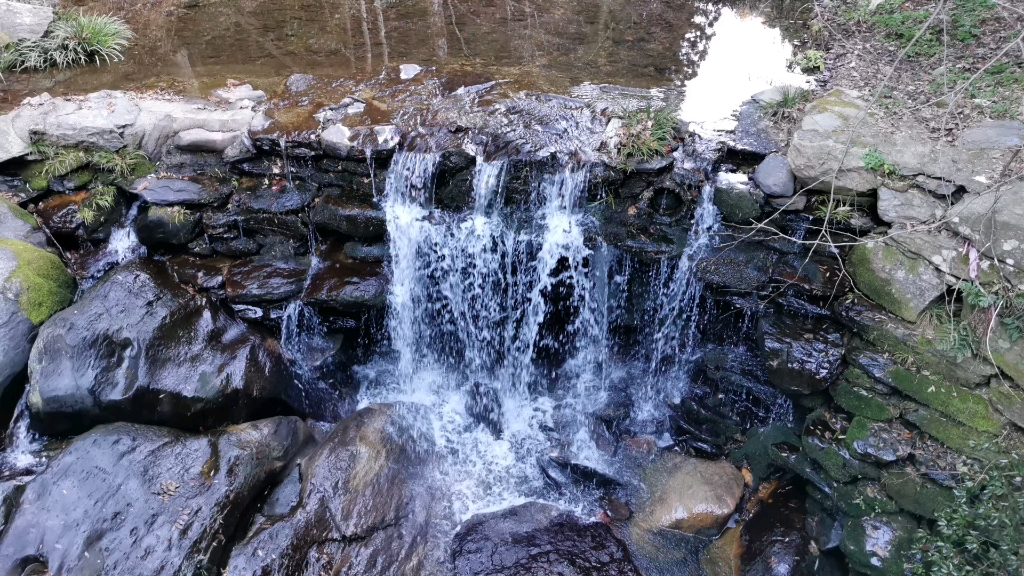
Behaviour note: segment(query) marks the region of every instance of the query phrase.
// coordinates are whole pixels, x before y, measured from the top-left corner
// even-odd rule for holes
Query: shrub
[[[806,73],[817,72],[824,72],[826,68],[825,56],[823,52],[816,50],[808,50],[795,59],[795,62],[802,72]]]
[[[620,131],[619,155],[623,160],[634,159],[643,162],[649,161],[665,155],[669,150],[675,135],[675,129],[678,121],[672,113],[666,109],[656,110],[648,107],[626,113],[623,117],[623,125]]]
[[[92,63],[98,65],[123,59],[123,52],[134,35],[123,20],[113,16],[85,14],[81,12],[64,12],[57,15],[44,37],[32,40],[21,40],[3,47],[0,51],[0,69],[21,71],[76,67]]]
[[[861,156],[861,160],[866,168],[869,170],[880,173],[886,176],[895,176],[900,174],[900,170],[897,165],[885,159],[877,149],[871,148]]]

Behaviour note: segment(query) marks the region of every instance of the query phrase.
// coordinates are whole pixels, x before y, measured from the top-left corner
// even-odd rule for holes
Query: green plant
[[[827,222],[844,223],[849,223],[855,214],[855,208],[851,202],[845,199],[841,198],[830,199],[824,196],[819,196],[815,202],[814,216]]]
[[[897,165],[885,159],[877,149],[871,148],[860,157],[866,169],[888,176],[896,176],[900,174],[900,170]]]
[[[85,165],[89,162],[89,157],[86,151],[76,148],[56,148],[48,150],[40,175],[45,178],[49,179],[65,175],[72,171]]]
[[[936,55],[942,50],[943,43],[941,22],[937,17],[932,23],[931,27],[918,36],[919,31],[932,15],[932,8],[924,8],[916,10],[906,9],[904,0],[887,0],[871,11],[865,2],[856,10],[846,15],[849,20],[869,23],[880,30],[887,39],[894,42],[901,48],[908,48],[907,55],[914,57],[928,57]],[[958,41],[967,44],[971,43],[982,34],[982,23],[994,14],[996,5],[995,0],[954,0],[948,8],[946,14]],[[917,40],[912,47],[910,43],[916,36]]]
[[[675,131],[678,121],[672,113],[666,109],[656,110],[649,107],[628,112],[622,116],[623,123],[619,133],[619,139],[618,155],[623,160],[632,159],[642,162],[650,161],[665,155],[669,150],[675,135]]]
[[[134,35],[123,20],[114,16],[86,14],[70,11],[57,14],[44,37],[38,39],[18,41],[4,48],[3,56],[0,60],[3,69],[22,71],[27,70],[41,70],[49,68],[68,68],[93,63],[97,65],[123,59],[123,52]]]
[[[103,215],[109,213],[109,211],[115,207],[117,198],[117,191],[115,187],[111,186],[101,186],[92,190],[89,197],[83,202],[79,210],[79,215],[82,220],[87,226],[91,226],[97,223]]]
[[[963,484],[954,490],[955,504],[939,512],[933,526],[920,529],[916,542],[921,553],[921,562],[914,564],[914,575],[959,576],[973,575],[984,576],[1012,576],[1024,573],[1024,461],[1016,454],[1011,454],[984,465],[974,464],[962,474]]]
[[[799,67],[800,70],[806,73],[817,72],[824,72],[826,68],[825,54],[818,50],[808,50],[803,53],[794,59],[795,64]]]
[[[111,173],[122,178],[130,176],[141,166],[149,161],[148,157],[141,151],[127,148],[122,149],[114,152],[106,151],[100,151],[93,154],[91,158],[91,163],[97,168]]]

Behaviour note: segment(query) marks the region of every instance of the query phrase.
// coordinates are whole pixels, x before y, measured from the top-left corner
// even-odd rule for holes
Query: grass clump
[[[772,120],[777,121],[793,117],[800,107],[803,104],[810,100],[811,93],[807,90],[797,87],[787,85],[780,88],[780,96],[778,100],[764,103],[761,107],[762,111]]]
[[[624,124],[620,127],[618,154],[621,159],[642,162],[647,162],[663,156],[668,153],[675,136],[675,131],[678,121],[672,113],[666,109],[656,110],[649,107],[627,112],[622,119]]]
[[[976,464],[963,475],[964,483],[954,490],[954,504],[936,512],[937,519],[930,528],[926,527],[919,531],[916,542],[922,561],[913,567],[914,576],[1010,576],[1024,573],[1024,461],[1015,453],[982,466]]]
[[[115,187],[111,186],[101,186],[92,190],[89,197],[81,204],[79,211],[79,215],[83,222],[88,226],[92,226],[96,224],[116,206],[117,196],[117,191]]]
[[[17,267],[11,274],[7,282],[17,281],[20,287],[19,306],[21,310],[30,321],[37,326],[71,303],[74,293],[74,280],[58,257],[46,251],[16,240],[0,239],[0,247],[13,252],[18,263]]]
[[[884,158],[877,149],[871,148],[861,156],[861,161],[868,170],[891,177],[900,175],[900,170],[898,166]]]
[[[138,150],[126,148],[117,151],[95,150],[87,150],[69,147],[56,147],[43,143],[35,143],[32,148],[33,153],[44,161],[37,175],[43,180],[64,176],[88,164],[99,170],[107,172],[119,178],[124,178],[137,174],[140,170],[150,167],[149,159],[144,153]],[[32,189],[39,189],[32,185]]]
[[[45,36],[38,39],[20,40],[0,48],[0,69],[17,71],[40,70],[55,68],[63,69],[91,64],[97,65],[123,60],[123,54],[134,34],[123,20],[114,16],[87,14],[80,11],[69,11],[56,14]]]
[[[115,152],[101,151],[96,153],[92,156],[91,161],[92,165],[98,169],[109,172],[119,177],[124,178],[132,175],[142,166],[149,162],[148,158],[142,151],[125,148]]]

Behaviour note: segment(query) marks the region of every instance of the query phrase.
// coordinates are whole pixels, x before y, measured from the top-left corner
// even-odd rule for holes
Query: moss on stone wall
[[[872,300],[890,312],[904,319],[911,321],[917,321],[917,311],[896,291],[892,287],[889,281],[876,272],[873,261],[877,258],[891,266],[895,266],[899,263],[890,261],[894,259],[898,261],[902,256],[892,248],[887,246],[873,247],[869,244],[858,244],[851,249],[847,258],[846,270],[859,290]]]
[[[12,215],[33,227],[38,229],[38,224],[34,216],[14,203],[9,201],[4,198],[0,197],[0,207],[6,208]]]
[[[882,482],[886,491],[902,509],[920,516],[935,519],[939,514],[955,504],[955,497],[952,490],[940,486],[908,470],[892,470],[885,473]]]
[[[7,281],[17,281],[20,286],[19,306],[27,318],[37,326],[41,324],[50,317],[70,304],[74,296],[75,282],[58,257],[46,251],[16,240],[0,239],[0,248],[12,251],[19,265],[11,274]]]
[[[891,405],[882,400],[875,394],[846,382],[841,382],[832,388],[831,392],[837,404],[852,414],[873,420],[880,421],[888,420],[899,416],[899,406]]]
[[[899,367],[892,367],[887,373],[895,387],[919,402],[937,410],[961,423],[980,431],[996,434],[1002,429],[1001,419],[996,415],[985,397],[961,387],[928,376],[920,375]]]

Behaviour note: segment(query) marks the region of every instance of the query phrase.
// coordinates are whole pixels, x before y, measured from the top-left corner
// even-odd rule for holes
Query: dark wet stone
[[[389,279],[382,265],[373,263],[350,262],[340,258],[327,255],[321,265],[312,272],[302,296],[303,301],[315,306],[328,308],[340,311],[356,311],[383,306],[386,301],[389,284]]]
[[[409,574],[443,574],[446,534],[436,526],[445,505],[427,470],[434,451],[430,432],[417,431],[414,426],[425,417],[414,405],[370,405],[337,424],[324,441],[301,463],[298,505],[294,504],[295,483],[285,483],[271,494],[267,506],[258,511],[247,532],[233,550],[227,566],[228,573],[252,576],[280,576],[325,574],[348,574],[364,576],[395,576]]]
[[[460,149],[446,151],[441,154],[436,170],[434,196],[434,203],[438,208],[455,211],[467,209],[471,204],[473,199],[475,157]]]
[[[214,205],[221,204],[230,194],[230,190],[224,188],[210,189],[198,183],[182,179],[147,177],[135,181],[131,186],[131,191],[139,196],[150,204],[159,205],[172,205],[176,204],[189,205]]]
[[[730,138],[725,141],[729,148],[740,152],[749,153],[765,156],[779,150],[779,146],[772,136],[757,104],[752,100],[744,103],[740,108],[737,120],[737,125]]]
[[[861,417],[856,417],[851,423],[850,427],[847,431],[845,441],[852,455],[865,460],[881,463],[887,463],[906,458],[911,452],[913,445],[911,434],[898,421],[882,422],[872,422]]]
[[[877,516],[858,518],[848,518],[845,522],[841,548],[848,560],[852,569],[860,573],[872,576],[904,576],[918,526],[917,522],[907,514],[883,514]]]
[[[260,212],[279,213],[293,212],[308,206],[316,196],[317,188],[312,184],[300,181],[292,185],[280,180],[273,187],[252,191],[236,191],[233,201],[242,209]]]
[[[354,238],[371,240],[383,238],[386,232],[386,221],[384,212],[378,207],[365,204],[354,204],[345,202],[333,197],[325,196],[318,201],[312,210],[310,216],[312,223],[319,228],[334,231]]]
[[[246,213],[235,210],[209,210],[204,213],[204,232],[214,240],[228,240],[240,237],[264,237],[279,236],[287,238],[294,243],[306,245],[309,241],[308,228],[299,216],[286,214],[254,213]]]
[[[819,550],[825,551],[835,549],[840,546],[843,533],[843,524],[842,519],[834,515],[816,499],[810,496],[806,499],[807,515],[804,528]]]
[[[853,457],[842,441],[850,427],[845,418],[830,410],[823,409],[816,411],[807,417],[801,441],[804,452],[822,468],[829,477],[839,482],[849,482],[861,478],[880,479],[882,474],[876,466]]]
[[[502,434],[502,402],[497,390],[480,382],[475,382],[467,391],[467,396],[465,404],[465,410],[468,416],[488,430],[496,438],[500,438]]]
[[[150,247],[165,245],[188,245],[201,230],[202,220],[202,214],[176,206],[172,207],[162,206],[146,206],[141,212],[135,222],[134,227],[139,241],[144,245]]]
[[[573,486],[587,488],[591,488],[605,491],[612,490],[622,487],[622,482],[598,470],[571,460],[563,456],[557,455],[551,455],[546,458],[538,456],[538,463],[549,482],[559,489],[568,489]]]
[[[767,374],[773,385],[787,392],[806,394],[826,389],[839,373],[844,350],[843,337],[837,326],[828,321],[770,314],[759,318],[757,329],[757,339],[762,358],[765,362]]]
[[[141,260],[112,271],[88,291],[74,305],[52,317],[41,329],[30,358],[30,407],[34,424],[46,432],[58,434],[80,431],[98,423],[118,421],[171,425],[190,430],[246,420],[291,383],[276,344],[205,296],[194,294],[177,283],[162,263]]]
[[[233,263],[227,270],[224,277],[224,285],[228,297],[232,302],[245,303],[261,303],[283,301],[297,295],[302,291],[309,268],[308,262],[296,260],[284,261],[266,260],[261,257],[256,259],[246,259]]]
[[[214,258],[198,258],[191,256],[178,256],[167,260],[171,271],[177,281],[188,284],[201,289],[215,289],[223,287],[225,271],[232,262],[229,258],[218,257]]]
[[[240,257],[251,256],[259,253],[261,246],[259,242],[252,238],[244,237],[225,240],[218,240],[211,243],[211,247],[218,253],[231,257]]]
[[[734,244],[728,243],[714,248],[697,263],[696,270],[698,277],[711,286],[744,291],[755,291],[761,286],[768,282],[777,254],[759,244],[751,243]]]
[[[632,562],[626,546],[614,536],[608,526],[598,523],[585,523],[573,515],[548,504],[530,502],[508,509],[474,516],[467,521],[455,536],[452,545],[452,560],[456,576],[518,576],[528,574],[543,574],[573,576],[639,576],[639,572]]]
[[[838,260],[832,258],[818,257],[807,257],[806,255],[794,254],[780,257],[772,270],[772,282],[780,288],[790,288],[799,293],[829,298],[835,298],[845,295],[851,288],[848,278],[843,272]]]
[[[810,539],[805,529],[807,512],[803,492],[796,486],[787,484],[772,491],[757,510],[742,526],[740,538],[743,544],[740,560],[740,573],[744,576],[787,576],[807,573],[805,563],[814,563],[809,549]]]
[[[370,244],[354,241],[345,243],[343,247],[345,255],[358,262],[384,262],[389,257],[389,246],[385,243]]]
[[[193,435],[166,428],[120,423],[98,427],[76,439],[27,485],[0,542],[0,569],[5,574],[22,574],[21,568],[40,561],[50,574],[178,575],[210,573],[219,566],[225,536],[234,533],[235,523],[248,504],[259,495],[310,438],[307,428],[297,417],[279,417],[240,425],[202,435]]]
[[[75,236],[82,222],[79,213],[82,204],[88,197],[88,192],[82,192],[75,194],[64,194],[52,196],[41,203],[36,209],[35,214],[39,221],[54,237],[70,238]]]

